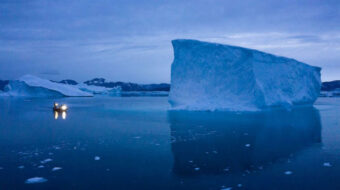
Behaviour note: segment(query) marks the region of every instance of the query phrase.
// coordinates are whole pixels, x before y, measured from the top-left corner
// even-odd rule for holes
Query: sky
[[[112,81],[119,81],[145,83],[170,82],[170,68],[173,58],[172,39],[195,39],[205,41],[221,43],[256,49],[277,55],[289,57],[316,66],[322,67],[322,81],[340,79],[340,0],[244,0],[240,1],[218,0],[90,0],[18,0],[0,0],[0,79],[15,79],[25,74],[31,74],[54,80],[69,79],[74,79],[79,82],[91,79],[95,77],[102,77]]]

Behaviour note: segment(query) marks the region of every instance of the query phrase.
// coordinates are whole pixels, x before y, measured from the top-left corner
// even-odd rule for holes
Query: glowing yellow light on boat
[[[66,111],[68,107],[66,105],[62,105],[61,108],[62,111]]]
[[[58,112],[56,111],[54,111],[54,116],[55,120],[57,120],[59,116]]]

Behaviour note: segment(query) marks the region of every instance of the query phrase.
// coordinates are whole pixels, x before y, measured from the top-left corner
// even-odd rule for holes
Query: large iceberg
[[[61,97],[65,96],[68,97],[75,96],[79,97],[86,96],[84,97],[92,96],[94,95],[91,93],[85,92],[74,86],[65,84],[57,83],[31,75],[26,75],[16,80],[10,81],[8,85],[5,87],[5,91],[8,96],[18,96],[41,97]]]
[[[321,85],[320,74],[321,68],[308,65],[292,59],[273,55],[259,51],[245,48],[193,40],[173,40],[172,43],[174,50],[174,60],[171,67],[171,87],[169,97],[169,102],[174,109],[205,110],[255,111],[275,107],[282,107],[289,108],[294,105],[309,105],[313,104],[319,94]]]

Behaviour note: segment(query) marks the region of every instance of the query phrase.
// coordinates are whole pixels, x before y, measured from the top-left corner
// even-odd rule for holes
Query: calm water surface
[[[167,97],[110,97],[49,99],[22,99],[1,97],[0,104],[0,190],[33,189],[228,189],[340,189],[340,98],[319,98],[314,108],[301,108],[290,111],[278,111],[254,113],[202,112],[168,111]],[[70,109],[67,114],[55,115],[50,108],[55,100],[69,105]],[[26,180],[34,177],[41,177],[48,180],[42,183],[26,184]]]

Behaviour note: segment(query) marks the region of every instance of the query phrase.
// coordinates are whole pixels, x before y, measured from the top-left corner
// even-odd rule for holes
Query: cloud
[[[73,0],[46,1],[42,0],[24,1],[3,0],[0,4],[0,18],[1,22],[0,33],[0,75],[8,77],[15,77],[24,71],[37,73],[41,71],[58,70],[60,74],[52,76],[63,78],[67,77],[78,80],[87,79],[91,76],[104,76],[109,79],[141,82],[169,82],[170,66],[173,56],[171,40],[177,38],[189,38],[247,47],[294,58],[326,68],[325,76],[329,76],[327,67],[332,66],[331,70],[340,72],[340,57],[338,52],[340,48],[340,10],[340,1],[334,0],[297,0],[274,1],[268,0],[258,1],[248,0],[240,1],[218,0],[208,1],[202,0],[188,1],[176,0],[170,1],[156,0],[140,1],[136,0],[114,1],[98,0],[95,4],[90,0],[77,1]]]

